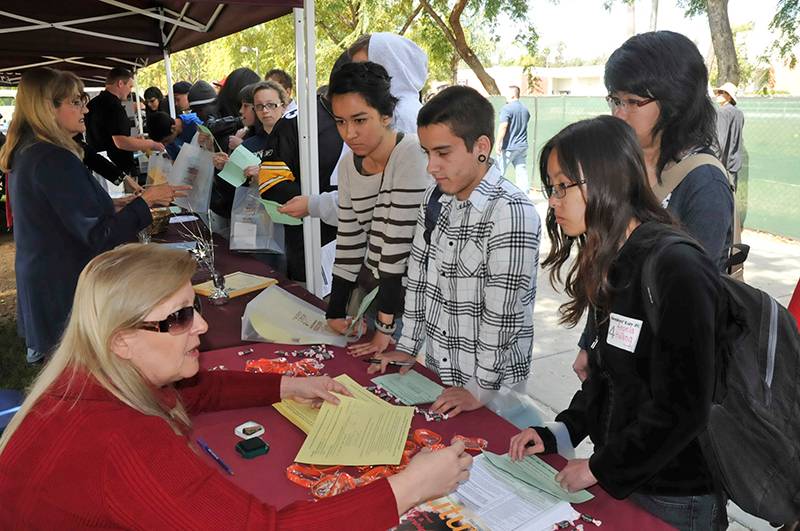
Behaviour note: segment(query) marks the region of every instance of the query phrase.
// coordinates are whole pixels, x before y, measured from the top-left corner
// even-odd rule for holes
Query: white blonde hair
[[[123,403],[144,414],[163,418],[176,433],[185,433],[190,426],[190,420],[180,400],[172,409],[167,409],[153,392],[153,387],[129,360],[122,359],[112,351],[111,344],[117,333],[135,328],[153,309],[175,293],[190,280],[196,269],[196,263],[189,253],[156,245],[127,244],[97,256],[83,270],[78,281],[71,314],[61,341],[51,358],[34,381],[24,402],[0,438],[0,453],[43,394],[64,374],[67,388],[73,385],[76,373],[86,373]]]

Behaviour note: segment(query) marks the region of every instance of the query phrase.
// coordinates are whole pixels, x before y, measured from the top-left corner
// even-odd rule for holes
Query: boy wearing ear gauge
[[[419,211],[409,263],[403,330],[396,351],[377,355],[383,363],[370,367],[370,372],[384,372],[389,362],[410,362],[424,348],[426,366],[435,371],[448,387],[434,403],[431,410],[451,416],[487,405],[504,385],[522,393],[530,371],[533,337],[533,312],[540,232],[540,220],[530,199],[512,183],[502,178],[498,167],[490,157],[493,142],[494,112],[490,103],[474,89],[455,85],[440,92],[420,110],[417,122],[420,145],[428,156],[428,171],[437,183],[426,192]]]

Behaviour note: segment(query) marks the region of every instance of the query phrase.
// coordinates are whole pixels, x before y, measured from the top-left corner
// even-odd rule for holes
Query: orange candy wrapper
[[[316,376],[320,374],[325,365],[313,358],[305,358],[291,362],[284,357],[273,359],[260,358],[255,360],[248,360],[245,366],[245,370],[249,372],[279,374],[290,376]]]
[[[424,428],[420,428],[413,431],[413,441],[421,447],[431,447],[442,442],[442,437],[438,434],[430,430]]]
[[[311,487],[311,492],[314,497],[321,499],[337,495],[353,489],[358,486],[357,482],[350,474],[343,472],[337,472],[334,474],[329,474],[323,475],[321,479]]]
[[[340,466],[336,466],[320,469],[312,465],[306,465],[295,463],[286,468],[287,479],[298,485],[306,488],[310,488],[321,479],[324,474],[332,474],[340,469]]]
[[[488,447],[488,441],[482,438],[476,437],[469,437],[461,435],[455,435],[452,440],[453,442],[457,441],[461,441],[465,444],[465,451],[479,453],[484,450]]]

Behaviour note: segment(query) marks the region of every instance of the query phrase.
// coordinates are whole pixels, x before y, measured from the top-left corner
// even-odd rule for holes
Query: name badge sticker
[[[642,327],[643,321],[616,314],[611,312],[610,317],[608,333],[606,341],[608,344],[627,351],[633,353],[636,347]]]

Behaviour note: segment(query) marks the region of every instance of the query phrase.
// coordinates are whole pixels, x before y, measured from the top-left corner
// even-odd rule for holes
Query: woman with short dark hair
[[[351,150],[339,163],[337,244],[332,287],[327,314],[329,326],[344,335],[350,326],[347,309],[350,297],[357,286],[365,294],[378,287],[378,291],[371,312],[376,316],[373,322],[376,332],[370,342],[350,347],[354,355],[376,354],[385,351],[393,337],[399,337],[399,325],[403,310],[405,276],[419,207],[426,189],[433,182],[427,171],[427,159],[420,146],[416,135],[399,133],[392,125],[397,99],[390,93],[390,79],[384,67],[374,62],[346,63],[332,76],[328,93],[339,134]]]

